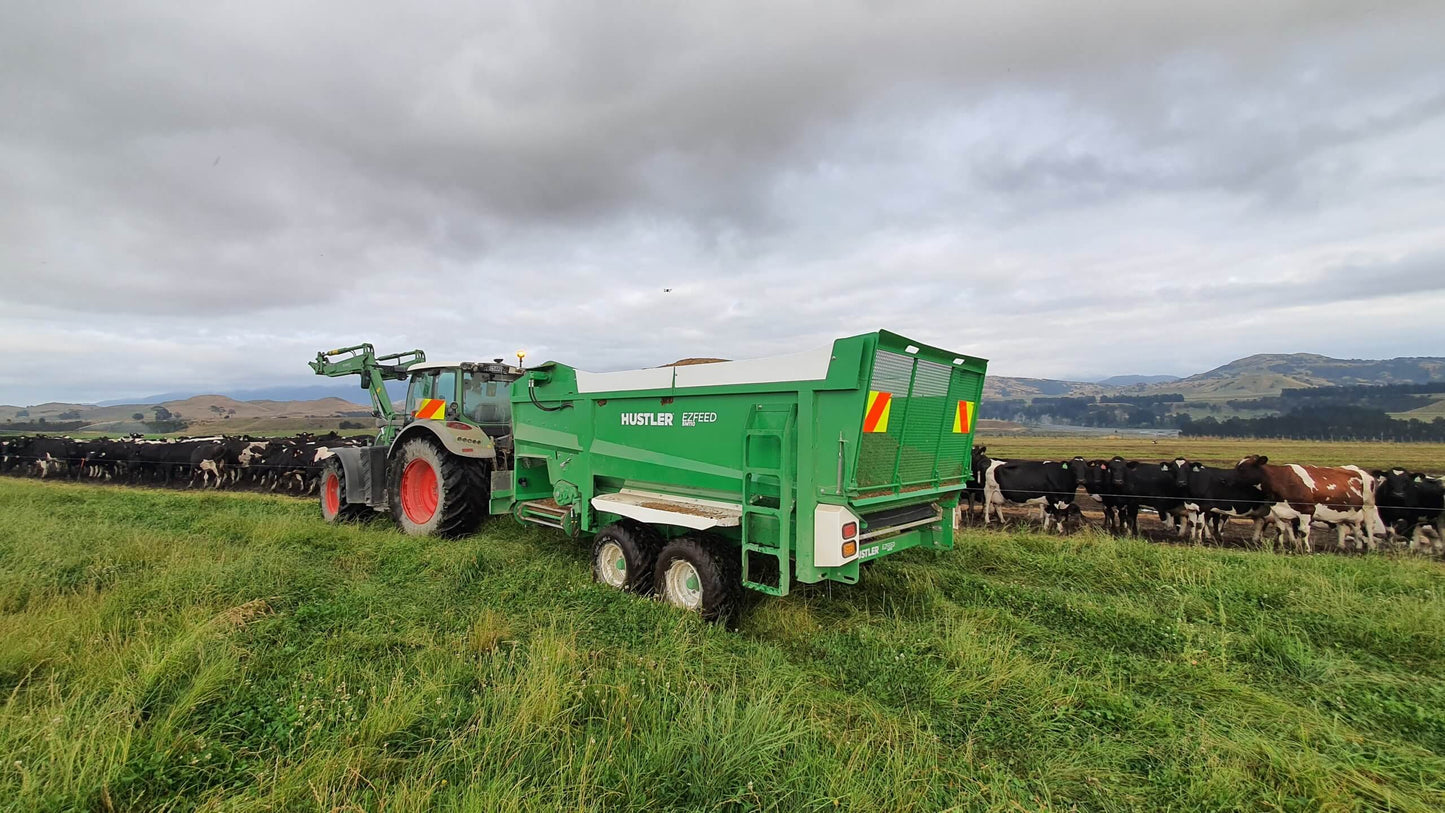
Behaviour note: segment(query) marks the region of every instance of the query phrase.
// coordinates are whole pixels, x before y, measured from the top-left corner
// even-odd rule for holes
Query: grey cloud
[[[807,3],[681,4],[465,4],[388,13],[355,4],[260,3],[176,10],[156,3],[96,8],[58,1],[10,10],[0,39],[0,249],[0,351],[33,359],[0,373],[0,400],[26,400],[51,387],[101,399],[131,380],[138,393],[193,382],[289,376],[315,347],[363,338],[466,355],[508,352],[518,346],[601,369],[694,354],[755,355],[884,325],[1015,365],[1007,373],[1131,372],[1148,359],[1119,342],[1057,341],[1062,333],[1104,338],[1125,318],[1141,341],[1167,327],[1182,338],[1275,309],[1291,279],[1391,257],[1408,264],[1442,251],[1442,160],[1423,147],[1445,138],[1445,73],[1436,54],[1445,11],[1438,3],[1275,2],[1183,5],[1124,0],[1105,4]],[[108,358],[103,375],[53,375],[89,347]],[[1425,272],[1400,272],[1379,288],[1437,291]],[[1199,283],[1239,272],[1247,290]],[[1324,294],[1297,303],[1328,309],[1346,295]]]

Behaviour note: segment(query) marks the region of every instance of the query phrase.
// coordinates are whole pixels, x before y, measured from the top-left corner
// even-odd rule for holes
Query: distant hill
[[[158,407],[191,422],[220,422],[233,420],[334,418],[349,417],[370,419],[370,407],[335,397],[294,401],[259,400],[241,401],[222,395],[202,395],[181,399],[168,400],[159,404],[115,404],[107,406],[86,404],[48,403],[24,407],[0,406],[0,421],[33,422],[43,418],[48,422],[85,421],[89,430],[117,432],[142,430],[144,422],[155,418]]]
[[[1166,383],[1180,380],[1179,376],[1165,375],[1117,375],[1100,380],[1098,384],[1106,386],[1131,386],[1136,385]]]
[[[663,367],[675,367],[727,362],[728,359],[705,357],[695,357],[693,358],[684,358],[669,364],[661,365]]]
[[[1111,388],[1095,383],[988,375],[985,380],[984,397],[991,399],[1031,399],[1035,397],[1044,397],[1102,395],[1109,393]]]
[[[1151,393],[1183,393],[1187,399],[1208,400],[1276,395],[1285,388],[1423,383],[1445,379],[1445,357],[1406,357],[1383,360],[1339,359],[1315,354],[1259,354],[1236,360],[1209,371],[1172,382],[1151,385],[1146,389]]]
[[[358,378],[348,378],[321,384],[298,386],[277,386],[260,388],[229,390],[219,393],[206,393],[222,395],[237,401],[305,401],[335,398],[366,406],[370,404],[369,392],[360,387]],[[112,399],[98,402],[95,406],[151,405],[186,399],[202,394],[193,390],[163,393],[136,398]],[[403,382],[387,382],[387,389],[393,400],[399,400],[405,396],[405,386]]]

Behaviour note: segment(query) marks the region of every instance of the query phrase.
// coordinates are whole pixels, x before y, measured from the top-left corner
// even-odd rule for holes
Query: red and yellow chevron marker
[[[414,417],[418,419],[433,419],[440,420],[445,418],[446,404],[447,402],[443,399],[422,399],[418,407],[414,413]]]
[[[976,403],[971,401],[959,400],[956,407],[952,431],[956,433],[970,433],[976,409]]]
[[[886,433],[888,428],[892,394],[887,392],[869,391],[863,426],[863,433]]]

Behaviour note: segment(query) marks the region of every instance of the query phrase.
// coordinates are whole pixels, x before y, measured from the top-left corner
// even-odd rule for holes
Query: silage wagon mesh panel
[[[880,349],[876,352],[870,390],[892,395],[886,431],[862,433],[856,483],[862,490],[896,485],[904,487],[926,483],[958,481],[971,452],[971,434],[952,432],[954,410],[959,399],[975,400],[978,393],[963,378],[964,371],[941,363]]]

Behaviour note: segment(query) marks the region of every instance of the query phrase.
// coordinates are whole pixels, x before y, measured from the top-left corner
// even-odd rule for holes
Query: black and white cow
[[[1127,499],[1120,489],[1113,485],[1109,467],[1109,461],[1097,459],[1086,462],[1085,476],[1082,484],[1087,494],[1102,506],[1104,531],[1117,534],[1120,528],[1120,515],[1127,507]]]
[[[1431,541],[1431,548],[1440,545],[1445,534],[1445,481],[1395,467],[1385,471],[1375,471],[1375,503],[1386,532],[1390,537],[1409,537],[1409,550],[1417,551],[1423,541]]]
[[[25,454],[28,468],[41,478],[60,476],[78,475],[81,458],[80,445],[74,440],[64,437],[36,436],[27,447]]]
[[[983,480],[989,459],[986,454],[987,446],[977,446],[972,448],[971,461],[971,477],[960,499],[960,512],[971,521],[974,519],[975,506],[983,503],[984,489]]]
[[[33,439],[28,436],[21,435],[16,437],[0,438],[0,473],[9,473],[21,470],[23,465],[28,465],[28,450]]]
[[[1056,525],[1059,532],[1063,533],[1065,520],[1081,518],[1081,513],[1075,501],[1078,485],[1087,477],[1087,465],[1082,457],[1077,457],[1069,461],[1048,461],[988,460],[983,470],[984,498],[984,522],[988,525],[994,512],[1003,523],[1002,506],[1006,504],[1024,504],[1039,505],[1044,532]]]
[[[1222,541],[1222,528],[1229,518],[1250,519],[1254,524],[1251,540],[1256,546],[1262,544],[1267,523],[1273,522],[1273,529],[1282,532],[1292,541],[1294,537],[1294,516],[1274,513],[1272,499],[1236,470],[1211,467],[1197,461],[1178,460],[1164,465],[1183,489],[1184,508],[1187,512],[1186,527],[1187,535],[1195,542],[1203,541],[1206,534],[1217,543]]]
[[[1184,491],[1169,462],[1157,464],[1126,460],[1118,455],[1106,462],[1108,490],[1121,505],[1119,520],[1123,530],[1138,536],[1138,513],[1142,506],[1156,511],[1161,521],[1171,525],[1178,522],[1182,532],[1186,510],[1184,506]],[[1171,463],[1175,467],[1187,462],[1180,458]]]

